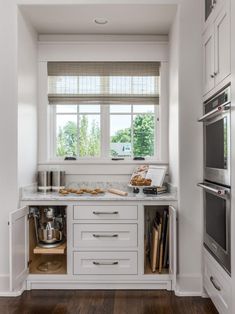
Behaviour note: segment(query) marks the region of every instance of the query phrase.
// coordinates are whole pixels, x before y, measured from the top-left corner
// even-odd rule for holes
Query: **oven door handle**
[[[204,184],[205,183],[199,183],[196,185],[208,191],[213,192],[221,196],[225,195],[227,192],[225,189],[219,189],[213,188],[209,186]]]
[[[230,109],[231,103],[230,101],[226,102],[224,104],[220,105],[219,106],[208,113],[204,115],[200,118],[199,117],[198,122],[203,122],[213,117],[214,116],[223,112]]]

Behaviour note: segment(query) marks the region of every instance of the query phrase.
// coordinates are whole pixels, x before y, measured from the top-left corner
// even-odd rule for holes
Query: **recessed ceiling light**
[[[104,18],[98,18],[94,19],[94,21],[95,23],[100,25],[104,25],[108,23],[108,20]]]

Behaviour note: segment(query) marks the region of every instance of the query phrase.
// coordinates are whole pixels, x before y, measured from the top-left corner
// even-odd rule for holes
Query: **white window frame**
[[[51,107],[48,103],[47,88],[48,88],[47,81],[47,61],[40,61],[38,68],[38,131],[39,135],[38,152],[39,150],[38,160],[39,164],[64,164],[69,163],[61,158],[57,158],[55,159],[53,151],[54,148],[53,143],[53,129],[55,132],[55,120],[53,123],[53,112]],[[168,163],[168,94],[168,61],[161,62],[160,85],[160,101],[158,107],[158,115],[155,115],[156,123],[155,130],[157,134],[157,141],[155,148],[158,152],[156,156],[152,157],[146,157],[145,160],[140,163],[150,163],[159,164]],[[106,114],[101,114],[101,138],[103,139],[101,142],[101,156],[98,158],[94,157],[80,158],[73,163],[93,163],[97,164],[108,163],[114,163],[111,158],[107,158],[106,152],[109,151],[109,119],[107,111],[108,106],[101,106],[101,112],[106,110]],[[118,163],[128,163],[133,164],[138,163],[131,158],[125,158],[125,160]]]
[[[90,157],[92,156],[82,157],[76,156],[77,160],[82,160],[95,161],[112,160],[112,156],[110,154],[110,119],[111,115],[131,115],[131,120],[132,138],[133,136],[133,116],[139,114],[144,115],[148,113],[144,112],[133,113],[133,106],[131,106],[131,113],[110,113],[110,105],[104,104],[100,106],[100,113],[83,113],[81,114],[94,115],[100,115],[100,157]],[[77,115],[77,126],[79,130],[79,111],[75,113],[56,113],[56,105],[50,105],[50,138],[51,148],[50,152],[51,160],[58,161],[63,161],[65,156],[61,157],[56,156],[57,141],[56,126],[56,119],[57,115]],[[148,157],[143,157],[149,161],[154,160],[158,160],[158,150],[160,147],[160,142],[158,138],[159,126],[159,105],[154,105],[154,111],[152,114],[154,117],[155,128],[154,137],[155,141],[154,148],[154,156]],[[127,157],[124,157],[124,160],[129,162],[133,160],[134,156]],[[78,152],[79,150],[79,142],[78,144]],[[78,132],[78,140],[79,138],[79,131]],[[134,103],[129,105],[135,105]],[[133,149],[131,153],[133,154]],[[133,137],[132,142],[133,144]]]

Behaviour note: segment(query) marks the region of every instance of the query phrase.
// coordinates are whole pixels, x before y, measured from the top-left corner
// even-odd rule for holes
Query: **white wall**
[[[77,3],[146,3],[173,3],[182,2],[179,20],[179,31],[178,35],[172,35],[172,39],[179,35],[179,107],[179,156],[174,158],[179,158],[179,244],[179,267],[178,290],[182,293],[198,292],[201,288],[200,284],[201,268],[202,215],[202,196],[195,184],[202,179],[202,154],[201,149],[202,131],[200,125],[195,122],[201,111],[201,53],[200,30],[200,7],[196,0],[139,0],[106,1],[98,0],[73,0],[69,1],[63,0],[13,0],[0,2],[0,19],[1,23],[0,38],[2,43],[0,51],[0,98],[2,106],[4,105],[4,115],[0,114],[0,145],[4,148],[0,155],[0,195],[1,205],[0,238],[4,240],[0,242],[1,255],[6,257],[0,259],[0,290],[9,271],[8,262],[8,228],[7,224],[9,212],[15,209],[18,204],[18,190],[17,165],[18,161],[17,150],[17,56],[17,4]],[[177,183],[177,169],[176,169],[173,180]],[[175,58],[173,50],[171,58]],[[169,114],[172,118],[173,111]],[[171,155],[172,161],[175,155]]]
[[[202,14],[201,2],[190,0],[182,0],[178,12],[176,19],[171,32],[170,41],[170,117],[170,172],[173,182],[178,182],[178,205],[179,209],[178,220],[178,265],[177,294],[182,295],[200,295],[202,291],[202,265],[201,261],[202,257],[202,192],[197,188],[196,184],[202,180],[202,126],[196,121],[202,111],[202,88],[201,84],[202,78],[201,33],[201,12]]]
[[[0,289],[3,289],[7,286],[8,282],[6,274],[8,274],[9,267],[8,252],[9,243],[8,234],[8,213],[16,208],[18,199],[17,179],[17,52],[17,11],[14,2],[10,1],[0,1],[0,22],[1,20],[0,35],[1,46],[0,53],[0,102],[1,106],[0,123],[0,145],[1,149],[0,156],[0,210],[1,214],[0,225],[0,237],[2,240],[0,243],[1,258],[0,259]]]
[[[35,182],[35,175],[37,168],[37,33],[23,16],[19,10],[18,17],[18,186],[21,187]]]
[[[36,130],[37,126],[36,119],[36,89],[35,85],[36,75],[36,35],[19,14],[19,23],[17,26],[18,12],[15,1],[0,1],[0,18],[1,22],[0,35],[0,39],[2,43],[0,51],[0,97],[2,109],[0,117],[0,147],[2,147],[0,157],[0,195],[1,205],[0,236],[2,240],[0,243],[1,256],[0,261],[0,291],[9,289],[9,244],[8,227],[9,213],[14,210],[19,206],[19,186],[23,184],[29,184],[34,181],[33,174],[35,172],[36,160]],[[18,84],[19,82],[19,113],[18,110]],[[18,124],[19,123],[20,131],[18,134]],[[18,82],[18,68],[20,74]],[[20,40],[17,41],[18,34]]]
[[[179,12],[177,12],[169,37],[169,174],[171,182],[174,186],[179,186],[179,127],[178,123],[179,117]]]
[[[104,161],[100,162],[95,161],[88,163],[79,161],[74,163],[70,162],[66,163],[56,163],[56,161],[50,160],[50,124],[48,111],[47,82],[47,62],[50,61],[161,61],[161,88],[160,92],[161,96],[160,101],[160,127],[159,138],[161,150],[160,155],[160,159],[155,163],[162,164],[168,164],[168,65],[168,36],[138,36],[134,36],[130,42],[128,42],[129,35],[97,36],[72,36],[44,35],[39,37],[39,47],[38,51],[39,69],[39,89],[38,94],[39,104],[39,169],[60,169],[66,171],[66,179],[67,183],[74,181],[119,181],[127,183],[135,167],[138,166],[138,162],[120,162]]]

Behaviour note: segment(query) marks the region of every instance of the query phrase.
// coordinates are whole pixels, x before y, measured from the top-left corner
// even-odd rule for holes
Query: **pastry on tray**
[[[60,189],[59,192],[59,194],[63,195],[67,195],[70,193],[68,191],[64,189]]]

